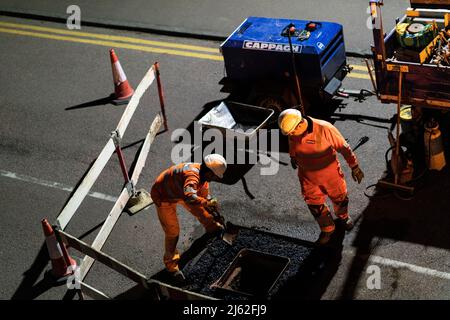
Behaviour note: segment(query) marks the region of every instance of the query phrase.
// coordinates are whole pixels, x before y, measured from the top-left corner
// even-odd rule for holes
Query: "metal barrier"
[[[64,243],[86,255],[80,264],[79,282],[81,286],[81,292],[95,299],[111,299],[107,295],[83,282],[93,264],[96,260],[148,289],[151,282],[147,277],[108,255],[100,251],[114,227],[130,198],[144,166],[152,143],[159,131],[160,127],[164,125],[164,132],[168,130],[167,121],[165,111],[164,96],[160,76],[158,63],[154,63],[148,70],[136,89],[123,114],[116,128],[98,157],[53,224],[55,233],[59,242]],[[117,139],[123,137],[130,121],[139,104],[140,99],[153,82],[157,78],[159,100],[162,115],[158,114],[153,120],[145,139],[132,174],[114,205],[91,246],[64,231],[72,218],[104,168],[114,152],[117,148],[122,171],[126,170],[125,163]]]

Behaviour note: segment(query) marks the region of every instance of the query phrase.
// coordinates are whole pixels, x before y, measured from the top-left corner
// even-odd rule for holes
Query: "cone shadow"
[[[86,108],[97,106],[104,105],[112,103],[114,99],[114,95],[112,94],[108,96],[100,99],[98,99],[80,104],[66,108],[64,109],[67,111]]]

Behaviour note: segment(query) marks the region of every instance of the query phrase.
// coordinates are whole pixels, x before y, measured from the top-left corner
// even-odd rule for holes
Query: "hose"
[[[388,149],[385,154],[385,161],[387,168],[389,163],[388,157],[388,153],[396,146],[392,146],[389,148]]]
[[[388,196],[393,193],[395,197],[403,201],[409,201],[413,199],[414,195],[409,197],[405,197],[401,196],[397,190],[395,190],[392,192],[388,192],[384,194],[378,195],[370,195],[366,193],[367,190],[371,188],[376,186],[378,184],[372,184],[365,188],[364,194],[367,198],[371,199],[375,199],[384,198]],[[425,169],[416,177],[407,182],[409,183],[407,184],[418,181],[423,178],[428,171],[427,167],[425,167]],[[388,156],[389,152],[396,146],[390,146],[385,153],[385,158],[386,166],[388,169],[389,163]],[[430,161],[430,156],[431,146],[430,148],[431,142],[431,136],[430,134],[429,144],[429,148],[428,161]]]
[[[414,197],[413,195],[409,197],[404,197],[400,196],[397,190],[394,191],[394,196],[398,199],[404,201],[409,201],[413,199]]]
[[[391,194],[391,192],[387,192],[383,194],[377,195],[370,195],[366,193],[368,189],[372,188],[377,186],[377,184],[372,184],[365,188],[364,194],[367,198],[372,199],[376,199],[385,198]]]

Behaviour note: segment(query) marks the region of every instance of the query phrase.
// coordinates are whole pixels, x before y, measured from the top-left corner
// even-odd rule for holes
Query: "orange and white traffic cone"
[[[63,278],[68,276],[72,274],[77,266],[76,261],[70,257],[64,244],[61,246],[57,240],[53,229],[46,219],[42,219],[42,225],[46,239],[46,243],[52,266],[51,274],[57,279]]]
[[[114,100],[111,102],[116,105],[127,104],[134,92],[134,89],[130,85],[122,68],[118,58],[113,49],[110,49],[110,56],[111,60],[112,68],[113,79],[115,92],[114,93]]]

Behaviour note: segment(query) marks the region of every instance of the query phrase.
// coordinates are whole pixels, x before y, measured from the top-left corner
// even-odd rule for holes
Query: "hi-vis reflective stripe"
[[[191,193],[191,194],[186,200],[187,203],[191,203],[196,202],[199,198],[197,194],[197,190],[191,187],[187,187],[183,189],[186,195],[186,193]]]
[[[115,84],[119,84],[127,80],[126,76],[122,67],[119,61],[116,61],[114,64],[114,82]]]
[[[59,243],[57,242],[55,234],[53,234],[49,236],[45,239],[49,254],[51,260],[62,258],[60,257],[64,256],[62,255],[62,251]]]
[[[199,173],[199,170],[197,168],[193,167],[190,166],[194,163],[186,163],[183,168],[183,171],[189,171],[187,170],[193,171],[197,173]]]
[[[198,191],[193,188],[189,186],[190,187],[186,187],[184,188],[184,192],[197,193],[197,192]]]

